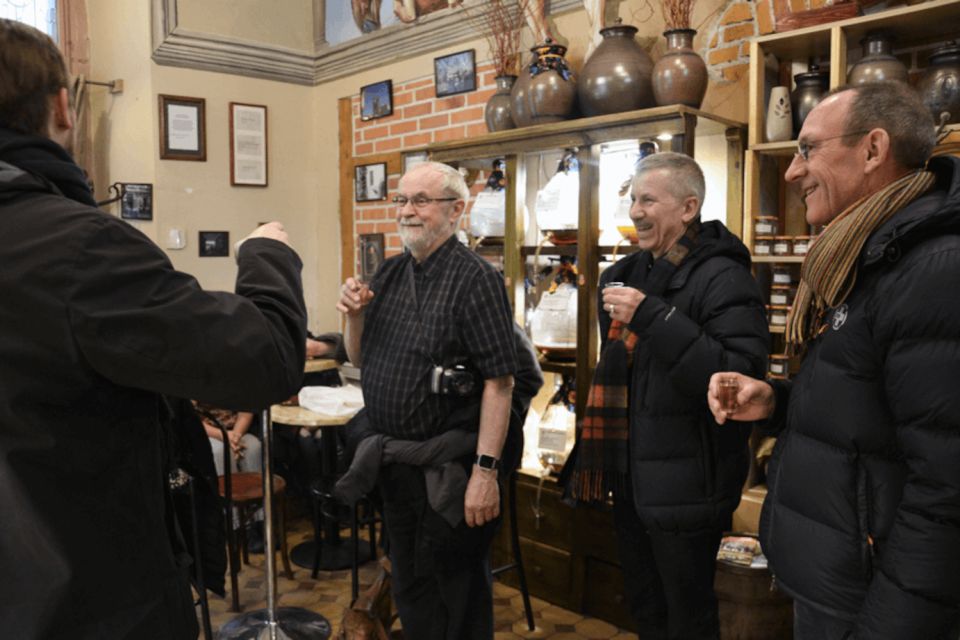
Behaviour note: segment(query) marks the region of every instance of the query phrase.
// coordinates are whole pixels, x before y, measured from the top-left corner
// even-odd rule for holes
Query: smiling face
[[[848,207],[870,191],[867,186],[866,171],[867,152],[864,134],[854,134],[843,138],[851,102],[854,96],[853,92],[847,91],[830,96],[817,105],[805,120],[797,141],[808,144],[809,152],[807,161],[798,155],[794,157],[785,175],[785,179],[799,187],[801,197],[806,206],[806,219],[809,224],[823,225],[829,222]],[[845,146],[853,142],[854,146]]]
[[[650,250],[657,259],[668,251],[683,235],[687,226],[698,214],[700,204],[695,196],[678,197],[670,190],[676,186],[676,182],[668,169],[656,169],[642,172],[633,182],[631,196],[632,201],[630,216],[637,230],[640,250]]]
[[[420,263],[445,242],[455,231],[457,221],[466,204],[461,200],[451,201],[429,202],[418,209],[410,202],[396,209],[398,231],[404,245]],[[428,167],[416,167],[400,179],[398,193],[410,200],[419,195],[429,198],[442,198],[451,197],[443,190],[443,175]]]

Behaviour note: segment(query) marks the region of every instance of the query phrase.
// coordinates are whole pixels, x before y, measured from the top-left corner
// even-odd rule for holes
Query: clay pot
[[[791,95],[793,126],[793,133],[794,137],[798,136],[805,119],[812,109],[819,103],[823,96],[829,89],[829,71],[820,69],[819,65],[811,64],[808,71],[794,76],[796,87]]]
[[[667,42],[667,51],[654,65],[652,82],[656,105],[682,104],[695,108],[700,108],[707,86],[708,77],[704,60],[691,48],[696,29],[677,29],[664,32]]]
[[[592,116],[622,112],[654,106],[653,90],[651,84],[653,62],[649,55],[635,40],[636,27],[621,24],[600,29],[603,40],[584,65],[578,80],[577,87],[580,108],[585,116]]]
[[[511,90],[517,79],[513,74],[495,77],[496,91],[486,104],[484,117],[488,130],[492,132],[513,129],[516,125],[512,117]]]
[[[547,39],[544,43],[531,48],[534,55],[532,63],[523,69],[511,91],[512,114],[515,124],[519,127],[565,120],[572,116],[576,95],[576,84],[575,79],[565,60],[566,47]]]
[[[945,111],[950,113],[947,123],[960,123],[960,44],[952,41],[935,50],[929,59],[929,66],[924,72],[916,87],[919,94],[925,105],[930,109],[935,123],[940,124],[940,114]]]
[[[880,31],[870,32],[861,40],[862,58],[848,71],[847,84],[854,86],[864,84],[884,81],[895,80],[906,82],[908,75],[905,65],[892,55],[893,43],[893,36],[888,33]]]

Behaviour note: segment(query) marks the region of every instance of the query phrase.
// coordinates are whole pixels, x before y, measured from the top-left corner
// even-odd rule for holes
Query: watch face
[[[496,469],[499,461],[495,458],[491,456],[482,454],[477,456],[476,463],[479,467],[486,469]]]

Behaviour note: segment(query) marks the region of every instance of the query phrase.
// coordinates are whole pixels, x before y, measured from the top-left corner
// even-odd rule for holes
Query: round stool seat
[[[263,500],[263,475],[259,472],[231,473],[232,501],[239,503]],[[273,495],[282,495],[285,490],[285,480],[280,476],[273,473]],[[224,497],[224,477],[220,476],[218,480],[219,494]]]

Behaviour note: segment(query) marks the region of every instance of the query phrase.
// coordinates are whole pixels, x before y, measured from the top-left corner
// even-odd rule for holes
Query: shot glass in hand
[[[719,384],[719,390],[718,397],[722,410],[728,413],[734,413],[738,408],[737,396],[739,391],[740,385],[738,379],[732,376],[728,376],[720,379]]]

